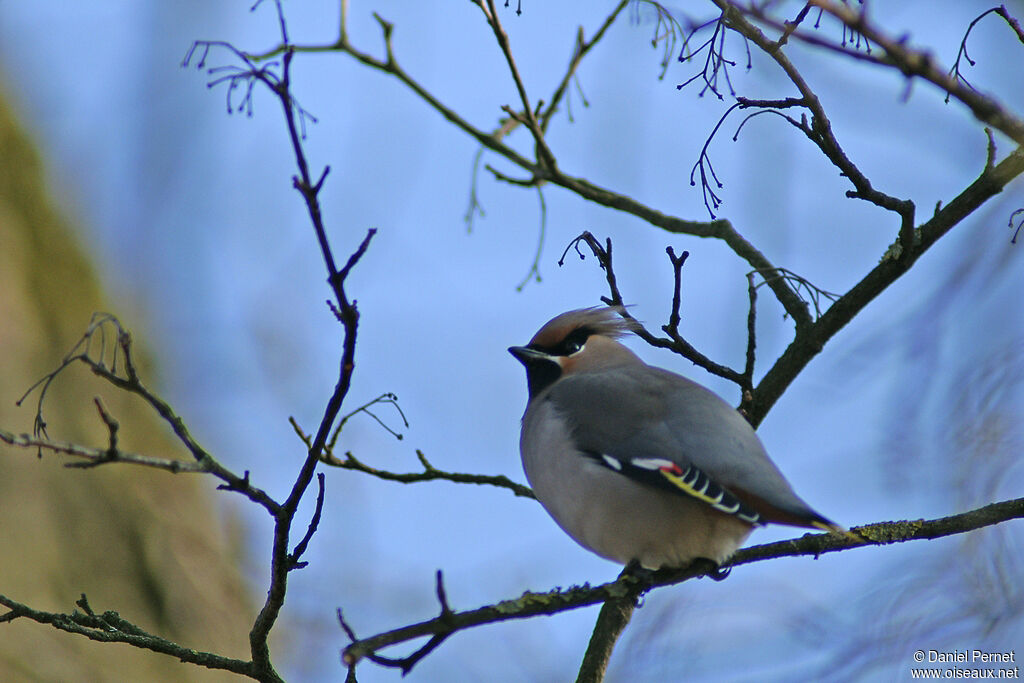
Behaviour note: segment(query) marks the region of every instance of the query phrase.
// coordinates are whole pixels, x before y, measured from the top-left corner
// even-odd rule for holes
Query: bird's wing
[[[552,386],[548,398],[569,422],[578,449],[606,467],[643,484],[668,489],[703,501],[716,509],[754,524],[771,522],[827,529],[840,528],[813,510],[794,491],[768,457],[756,434],[743,417],[716,395],[697,384],[672,373],[644,365],[617,367],[613,371],[585,373],[565,377]]]

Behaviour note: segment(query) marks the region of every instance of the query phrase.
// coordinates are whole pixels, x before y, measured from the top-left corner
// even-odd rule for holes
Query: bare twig
[[[338,423],[328,443],[329,447],[333,448],[347,422],[354,416],[361,413],[368,415],[386,431],[398,440],[403,440],[403,434],[393,429],[369,408],[380,404],[392,406],[398,414],[405,428],[409,427],[408,421],[398,402],[397,396],[390,392],[385,392],[338,419]],[[312,447],[312,440],[304,435],[292,417],[289,421],[306,443],[307,447]]]
[[[542,110],[538,118],[541,131],[546,132],[551,119],[554,114],[558,109],[559,103],[566,93],[570,82],[575,76],[578,68],[584,57],[602,38],[621,12],[628,4],[629,0],[620,0],[591,38],[587,41],[584,37],[583,26],[579,27],[572,55],[567,70],[545,106]]]
[[[673,267],[674,283],[671,312],[669,317],[669,321],[667,326],[669,330],[677,331],[681,320],[680,312],[681,300],[681,278],[682,268],[689,256],[689,252],[685,250],[677,257],[672,247],[668,245],[666,252]]]
[[[524,277],[516,286],[516,291],[520,291],[532,280],[538,283],[542,280],[540,272],[540,262],[543,251],[547,226],[547,207],[542,187],[538,185],[536,188],[539,204],[539,228],[537,241],[537,245],[531,265],[528,271]]]
[[[915,206],[911,201],[895,198],[874,188],[870,181],[850,159],[836,138],[830,121],[816,94],[783,51],[777,41],[771,40],[759,29],[751,23],[727,0],[714,0],[728,18],[731,27],[742,34],[773,59],[783,71],[800,93],[801,98],[787,98],[777,103],[763,100],[737,100],[743,108],[756,107],[775,109],[802,106],[809,110],[811,116],[809,124],[784,117],[803,131],[806,135],[854,186],[854,190],[846,192],[848,197],[866,200],[880,207],[897,213],[901,219],[899,236],[905,252],[908,256],[913,249],[912,236]]]
[[[346,278],[365,253],[376,231],[371,229],[341,268],[337,267],[325,228],[319,197],[329,170],[326,166],[314,181],[303,144],[308,113],[298,105],[291,91],[291,64],[296,51],[290,43],[280,0],[274,0],[280,29],[282,61],[279,75],[268,66],[257,67],[258,58],[250,56],[225,43],[197,43],[184,62],[199,48],[204,49],[201,66],[212,47],[226,47],[243,65],[228,71],[229,103],[231,90],[242,83],[250,84],[258,82],[264,85],[277,97],[282,109],[298,172],[292,183],[303,198],[327,272],[327,279],[335,298],[332,308],[344,331],[338,382],[328,401],[316,433],[310,441],[306,457],[286,499],[276,510],[269,585],[266,600],[255,621],[249,636],[253,665],[265,680],[281,680],[272,665],[267,639],[284,603],[289,572],[302,566],[298,559],[318,525],[322,496],[313,519],[300,543],[290,552],[290,533],[299,503],[306,493],[350,386],[355,363],[355,351],[359,314],[355,302],[349,300],[345,287]],[[390,37],[390,25],[380,19],[385,36]],[[345,40],[344,7],[342,13],[341,39]],[[388,48],[388,61],[394,59]],[[223,81],[216,78],[210,85]]]
[[[780,268],[772,272],[765,272],[751,271],[751,274],[756,273],[762,276],[762,281],[756,284],[756,288],[767,285],[774,279],[785,279],[805,304],[814,309],[814,320],[819,319],[823,312],[822,299],[826,299],[831,303],[839,299],[840,295],[823,289],[815,285],[803,277],[785,268]]]
[[[562,266],[566,254],[570,248],[575,248],[581,259],[585,256],[578,246],[580,242],[587,244],[605,273],[611,296],[601,298],[604,303],[621,308],[620,315],[631,321],[634,332],[647,343],[658,348],[665,348],[681,355],[711,373],[742,385],[742,374],[731,368],[715,362],[700,352],[680,335],[676,326],[671,323],[674,319],[678,325],[679,315],[678,311],[680,276],[680,270],[689,252],[677,258],[673,252],[668,252],[676,277],[676,288],[673,299],[673,306],[669,324],[663,326],[662,330],[668,334],[668,338],[655,336],[630,314],[619,289],[612,263],[612,247],[610,237],[603,247],[589,231],[584,231],[581,235],[570,242],[558,263]]]
[[[293,569],[301,569],[309,564],[299,559],[304,554],[313,535],[318,528],[322,512],[325,494],[325,478],[322,472],[317,472],[318,492],[314,512],[307,529],[306,533],[289,556],[290,561]]]
[[[703,67],[701,71],[676,87],[679,91],[698,79],[703,80],[704,85],[697,95],[701,98],[709,90],[720,100],[725,99],[719,88],[719,76],[723,76],[731,96],[736,96],[728,71],[729,67],[736,67],[736,62],[725,58],[725,38],[727,30],[724,12],[720,17],[694,29],[684,45],[684,51],[689,41],[694,35],[707,26],[713,26],[712,36],[693,51],[685,56],[680,55],[680,61],[692,61],[696,55],[706,49],[707,53]],[[747,46],[747,69],[751,68],[751,57],[749,46]]]
[[[415,450],[417,457],[423,468],[423,472],[411,473],[398,473],[377,469],[365,464],[350,452],[346,452],[342,459],[334,454],[336,442],[332,439],[325,447],[320,461],[329,466],[358,471],[386,480],[404,483],[412,483],[424,481],[445,480],[452,482],[495,486],[508,489],[518,496],[535,499],[531,489],[515,482],[502,475],[480,475],[439,470],[432,465],[421,450]],[[290,417],[289,422],[300,439],[309,447],[312,443],[311,438],[304,432],[295,419]]]
[[[502,25],[493,0],[472,0],[481,10],[493,32],[500,49],[506,61],[509,71],[517,90],[523,109],[518,115],[510,110],[509,114],[524,124],[533,136],[536,148],[538,162],[546,169],[554,170],[557,165],[553,154],[548,146],[537,114],[532,106],[525,86],[515,61],[511,48],[509,38]]]
[[[92,448],[73,443],[57,441],[36,437],[32,437],[26,434],[17,435],[0,429],[0,440],[14,447],[42,450],[84,459],[83,462],[67,463],[65,467],[78,468],[86,468],[116,462],[139,465],[168,471],[173,473],[190,472],[207,472],[199,463],[183,460],[150,456],[118,450],[112,455],[109,449]]]
[[[746,385],[743,389],[745,403],[748,398],[752,401],[753,375],[756,356],[756,310],[757,288],[755,281],[754,273],[750,271],[747,275],[748,285],[748,294],[747,343],[743,375]]]
[[[634,5],[635,9],[633,15],[634,20],[639,23],[641,16],[640,8],[644,6],[653,8],[655,15],[655,25],[651,41],[652,48],[657,48],[660,42],[662,46],[662,58],[660,64],[661,70],[658,76],[658,80],[663,80],[676,52],[675,47],[679,40],[683,40],[683,44],[676,59],[680,61],[685,61],[693,54],[689,47],[689,41],[699,31],[713,22],[708,22],[698,26],[689,20],[687,28],[677,17],[676,13],[670,10],[655,0],[639,0]]]
[[[1008,226],[1012,229],[1014,228],[1014,220],[1017,219],[1017,225],[1012,238],[1011,239],[1011,244],[1016,244],[1018,236],[1024,226],[1024,207],[1011,212],[1008,222]]]
[[[471,233],[473,228],[474,218],[479,215],[481,218],[485,217],[486,213],[479,199],[478,188],[478,173],[480,164],[485,148],[480,147],[475,154],[472,165],[470,185],[470,195],[467,210],[464,216],[467,232]]]
[[[918,77],[932,83],[967,106],[978,120],[1002,132],[1020,145],[1024,145],[1024,120],[1016,116],[1000,102],[988,95],[976,91],[946,71],[939,68],[928,52],[908,47],[905,40],[888,36],[869,21],[864,10],[858,10],[847,4],[830,0],[810,0],[812,4],[838,19],[846,26],[856,31],[885,51],[885,63],[900,70],[906,77]],[[1008,22],[1018,36],[1022,35],[1018,25],[1008,17]]]
[[[502,475],[481,475],[457,472],[449,472],[435,468],[421,451],[417,449],[416,454],[423,468],[423,472],[397,473],[377,469],[365,464],[351,453],[347,451],[343,459],[326,452],[322,461],[331,466],[358,471],[383,479],[403,483],[440,480],[462,483],[494,486],[510,490],[515,496],[535,499],[531,489],[515,482]]]
[[[715,211],[721,205],[722,199],[716,194],[709,181],[709,177],[720,190],[723,186],[714,170],[708,151],[709,145],[729,114],[741,104],[734,104],[728,108],[706,139],[697,160],[691,170],[689,181],[691,186],[696,186],[694,176],[698,170],[700,171],[701,185],[704,204],[711,218],[716,219]]]
[[[973,90],[977,90],[967,79],[962,73],[960,65],[962,59],[966,60],[972,67],[977,63],[969,56],[967,49],[967,41],[976,24],[988,14],[998,12],[1002,10],[1004,18],[1008,17],[1004,7],[996,7],[987,10],[971,21],[961,41],[957,56],[955,61],[948,73],[952,77],[962,82]],[[950,95],[948,92],[944,102],[949,103]]]
[[[0,431],[0,438],[15,446],[33,448],[82,458],[83,462],[68,465],[72,467],[93,467],[118,462],[157,468],[172,472],[208,472],[223,482],[220,488],[239,492],[260,505],[273,515],[279,510],[279,504],[264,491],[250,484],[247,475],[239,476],[219,463],[191,434],[184,421],[165,400],[150,390],[142,381],[135,363],[130,333],[115,316],[105,313],[95,313],[87,329],[57,367],[33,385],[19,400],[20,405],[35,389],[39,391],[36,407],[34,437],[17,437]],[[125,452],[119,449],[117,437],[119,426],[98,398],[94,401],[100,416],[109,431],[108,447],[102,450],[48,439],[43,413],[48,389],[65,370],[77,363],[84,364],[98,377],[117,388],[138,396],[168,424],[178,439],[193,457],[194,463]]]

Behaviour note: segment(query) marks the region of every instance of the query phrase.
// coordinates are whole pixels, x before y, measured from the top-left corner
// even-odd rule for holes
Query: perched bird
[[[509,347],[508,351],[526,367],[529,400],[522,422],[520,445],[523,468],[537,498],[562,529],[581,545],[603,557],[625,564],[636,562],[648,569],[685,566],[699,557],[721,565],[742,544],[755,526],[776,523],[841,532],[841,528],[815,511],[797,495],[767,455],[752,427],[740,414],[711,391],[677,374],[647,364],[616,340],[631,330],[631,323],[610,306],[567,311],[546,323],[526,346]]]

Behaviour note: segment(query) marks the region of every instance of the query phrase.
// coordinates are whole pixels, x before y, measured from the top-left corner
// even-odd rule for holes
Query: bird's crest
[[[574,332],[580,331],[585,335],[600,335],[616,339],[635,331],[638,324],[630,318],[622,317],[623,307],[615,306],[598,306],[565,312],[552,319],[539,330],[531,340],[529,346],[540,349],[548,349],[556,347]]]

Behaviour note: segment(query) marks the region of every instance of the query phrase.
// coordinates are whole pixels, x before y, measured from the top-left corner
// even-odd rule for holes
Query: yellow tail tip
[[[866,539],[838,524],[814,521],[810,523],[816,528],[823,531],[846,537],[850,540],[861,543]]]

